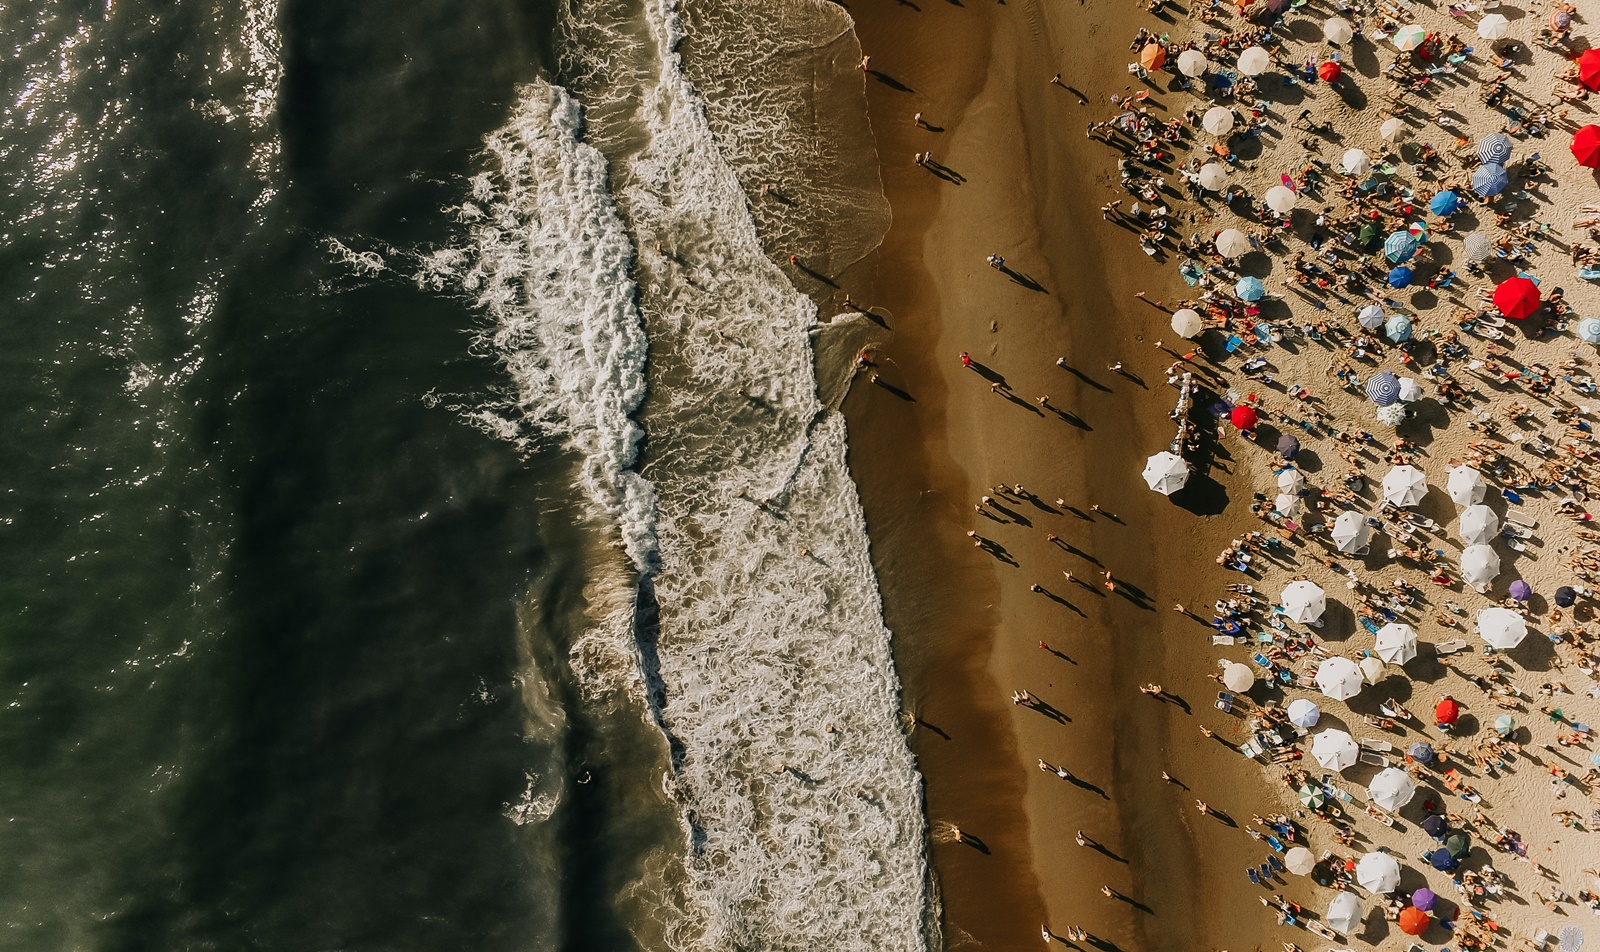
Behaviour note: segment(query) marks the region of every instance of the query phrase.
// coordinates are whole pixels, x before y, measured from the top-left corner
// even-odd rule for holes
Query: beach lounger
[[[1381,755],[1373,752],[1363,751],[1358,755],[1359,762],[1374,766],[1383,767],[1388,765],[1388,759]]]
[[[1254,867],[1247,868],[1247,874],[1252,884],[1260,885],[1259,875]]]
[[[1469,642],[1465,639],[1451,639],[1435,645],[1435,651],[1436,655],[1444,656],[1453,654],[1465,649],[1469,646]]]
[[[1536,519],[1522,512],[1509,509],[1504,518],[1505,522],[1530,530],[1537,528],[1538,523]]]
[[[1393,745],[1386,740],[1370,738],[1362,738],[1359,742],[1360,747],[1372,751],[1383,753],[1387,753],[1393,751]]]

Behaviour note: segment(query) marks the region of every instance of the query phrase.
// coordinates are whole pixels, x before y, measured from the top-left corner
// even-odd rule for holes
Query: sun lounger
[[[1362,738],[1359,742],[1360,747],[1375,752],[1387,753],[1393,751],[1393,745],[1386,740],[1370,738]]]
[[[1358,756],[1359,761],[1366,764],[1382,767],[1388,765],[1388,759],[1377,753],[1366,751],[1362,751]]]
[[[1508,510],[1505,516],[1505,522],[1530,530],[1537,528],[1538,521],[1522,512],[1514,510]]]
[[[1453,654],[1465,649],[1469,646],[1469,642],[1465,639],[1451,639],[1435,645],[1435,653],[1440,656],[1445,656]]]

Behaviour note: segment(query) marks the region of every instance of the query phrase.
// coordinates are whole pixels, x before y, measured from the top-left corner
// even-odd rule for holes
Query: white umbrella
[[[1403,623],[1390,623],[1381,627],[1376,634],[1374,653],[1385,662],[1400,665],[1404,664],[1417,657],[1417,635],[1412,627]]]
[[[1383,497],[1386,502],[1401,507],[1411,507],[1421,503],[1427,492],[1427,487],[1423,473],[1412,465],[1400,465],[1392,468],[1384,478],[1382,484]]]
[[[1390,118],[1383,123],[1380,128],[1380,135],[1386,141],[1393,141],[1403,133],[1406,127],[1404,121],[1398,118]]]
[[[1204,325],[1203,320],[1198,311],[1190,308],[1183,308],[1176,311],[1173,315],[1171,323],[1172,330],[1183,338],[1191,339],[1197,336],[1203,331]]]
[[[1286,493],[1279,493],[1275,499],[1274,508],[1280,515],[1291,518],[1299,514],[1303,509],[1303,502],[1299,496]]]
[[[1277,486],[1281,491],[1290,492],[1297,492],[1305,487],[1305,481],[1303,475],[1298,469],[1289,468],[1279,472],[1277,476]]]
[[[1336,700],[1347,700],[1357,695],[1363,686],[1364,680],[1358,664],[1343,657],[1332,657],[1323,661],[1318,668],[1315,678],[1315,683],[1324,694]]]
[[[1351,734],[1340,729],[1330,728],[1320,732],[1312,739],[1311,752],[1314,759],[1325,769],[1341,771],[1357,763],[1359,756],[1359,746]]]
[[[1356,865],[1356,881],[1363,887],[1374,893],[1385,894],[1393,891],[1398,887],[1400,879],[1400,870],[1398,861],[1389,853],[1373,852],[1363,855]]]
[[[1398,399],[1402,402],[1414,402],[1422,397],[1421,387],[1414,378],[1406,377],[1400,377]]]
[[[1491,41],[1502,39],[1509,33],[1510,23],[1506,17],[1497,13],[1493,13],[1481,18],[1477,30],[1480,37]]]
[[[1368,304],[1358,314],[1358,322],[1363,327],[1369,330],[1376,330],[1385,326],[1387,315],[1381,306],[1377,304]]]
[[[1291,723],[1301,728],[1309,728],[1315,725],[1320,718],[1320,709],[1314,702],[1307,698],[1299,698],[1288,704],[1287,715]]]
[[[1216,136],[1227,136],[1232,130],[1235,124],[1235,118],[1231,109],[1221,106],[1216,106],[1209,109],[1202,118],[1202,127],[1210,134]]]
[[[1370,684],[1376,684],[1385,677],[1386,671],[1384,663],[1376,657],[1370,655],[1362,658],[1358,665],[1366,682]]]
[[[1190,473],[1189,465],[1180,457],[1172,453],[1163,451],[1150,457],[1143,472],[1143,477],[1151,489],[1165,495],[1170,495],[1180,489],[1185,485]]]
[[[1353,37],[1354,32],[1352,24],[1344,18],[1335,16],[1330,18],[1325,21],[1323,32],[1326,40],[1335,44],[1341,44],[1348,43]]]
[[[1204,74],[1208,68],[1209,64],[1205,56],[1197,50],[1190,49],[1180,53],[1177,58],[1177,65],[1180,72],[1187,77],[1196,78]]]
[[[1463,542],[1469,545],[1487,545],[1497,536],[1500,527],[1498,518],[1490,508],[1482,504],[1468,505],[1461,511],[1459,519],[1459,531]]]
[[[1227,174],[1227,170],[1222,164],[1213,162],[1202,165],[1197,174],[1198,185],[1209,191],[1219,191],[1224,184]]]
[[[1500,572],[1501,564],[1499,556],[1489,545],[1468,545],[1463,551],[1461,558],[1461,572],[1464,581],[1476,587],[1490,585]]]
[[[1240,230],[1230,228],[1222,231],[1216,238],[1215,245],[1219,253],[1228,258],[1237,258],[1249,252],[1251,248],[1249,240]]]
[[[1447,493],[1458,506],[1470,506],[1481,502],[1486,493],[1487,485],[1481,474],[1475,469],[1464,465],[1450,469],[1447,484]]]
[[[1371,530],[1360,513],[1353,511],[1345,511],[1334,522],[1330,536],[1339,551],[1348,554],[1358,554],[1370,541]]]
[[[1344,171],[1349,174],[1358,176],[1365,175],[1370,172],[1372,165],[1370,158],[1363,150],[1356,148],[1350,148],[1343,156],[1341,165]]]
[[[1267,50],[1259,46],[1253,46],[1244,50],[1238,58],[1237,65],[1240,72],[1248,76],[1255,76],[1265,71],[1271,65],[1271,56]]]
[[[1519,613],[1500,607],[1493,607],[1479,611],[1476,620],[1476,627],[1483,640],[1491,647],[1503,650],[1508,650],[1517,646],[1525,637],[1527,633],[1526,622]]]
[[[1324,590],[1311,581],[1299,580],[1290,583],[1283,591],[1281,599],[1285,615],[1292,621],[1304,624],[1313,624],[1321,618],[1326,606],[1326,598]]]
[[[1278,185],[1270,188],[1265,192],[1264,200],[1267,206],[1279,214],[1286,214],[1295,207],[1298,197],[1294,191],[1283,185]]]
[[[1352,933],[1363,919],[1359,897],[1349,892],[1339,892],[1330,902],[1324,918],[1328,925],[1336,931],[1342,933]]]
[[[1305,847],[1297,846],[1289,849],[1284,853],[1283,863],[1287,871],[1296,875],[1308,875],[1315,866],[1315,858],[1313,853]]]
[[[1222,677],[1224,686],[1233,692],[1242,693],[1249,691],[1255,681],[1255,674],[1249,667],[1243,664],[1232,662],[1228,662],[1223,665]]]
[[[1412,25],[1402,27],[1392,36],[1391,41],[1400,51],[1412,51],[1419,47],[1427,37],[1427,31],[1419,25]]]
[[[1412,799],[1416,790],[1416,784],[1405,771],[1396,767],[1388,767],[1377,774],[1368,785],[1368,795],[1370,800],[1379,807],[1391,813],[1395,813]]]

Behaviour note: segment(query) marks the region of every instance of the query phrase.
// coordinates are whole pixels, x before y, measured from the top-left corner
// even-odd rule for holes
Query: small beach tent
[[[1493,254],[1493,240],[1487,235],[1479,233],[1473,233],[1466,236],[1463,240],[1463,249],[1468,260],[1476,262],[1485,260]]]
[[[1159,43],[1151,42],[1145,45],[1141,51],[1139,60],[1141,65],[1147,70],[1154,71],[1158,70],[1166,63],[1166,48]]]
[[[1232,130],[1235,124],[1235,118],[1232,110],[1222,106],[1216,106],[1209,109],[1202,118],[1202,127],[1210,134],[1216,136],[1227,136]]]
[[[1423,473],[1413,465],[1399,465],[1392,468],[1385,476],[1382,482],[1382,491],[1384,500],[1392,505],[1408,507],[1420,504],[1428,491]]]
[[[1212,162],[1202,166],[1197,174],[1198,185],[1209,191],[1217,191],[1221,189],[1225,181],[1227,174],[1226,167],[1219,163]]]
[[[1595,343],[1600,342],[1600,320],[1593,317],[1585,317],[1578,322],[1576,329],[1577,336],[1582,340],[1589,343]]]
[[[1283,861],[1286,871],[1296,875],[1307,875],[1315,868],[1316,862],[1314,854],[1308,849],[1302,846],[1297,846],[1289,849],[1284,854]]]
[[[1590,124],[1584,126],[1575,133],[1569,146],[1575,158],[1582,166],[1593,169],[1600,167],[1600,126]]]
[[[1258,278],[1253,276],[1245,276],[1238,281],[1235,288],[1236,295],[1243,301],[1253,303],[1262,299],[1265,295],[1264,283]]]
[[[1459,506],[1465,507],[1480,503],[1485,497],[1487,486],[1481,474],[1474,468],[1463,465],[1449,469],[1446,490],[1451,499]]]
[[[1314,583],[1307,580],[1297,580],[1289,584],[1281,593],[1281,602],[1285,616],[1292,621],[1303,624],[1312,624],[1320,619],[1326,608],[1326,597],[1324,591]]]
[[[1526,623],[1522,616],[1516,612],[1506,608],[1496,606],[1478,611],[1476,618],[1476,627],[1480,636],[1490,647],[1502,650],[1509,650],[1517,646],[1526,637],[1527,631]]]
[[[1191,308],[1183,308],[1174,312],[1171,323],[1174,332],[1187,339],[1191,339],[1201,334],[1204,328],[1203,320],[1199,312]]]
[[[1289,468],[1277,473],[1277,483],[1279,490],[1287,492],[1298,492],[1305,487],[1304,475],[1297,469]]]
[[[1215,245],[1218,252],[1226,258],[1237,258],[1252,250],[1248,237],[1242,232],[1236,229],[1229,228],[1220,232],[1215,239]]]
[[[1421,936],[1431,925],[1430,915],[1412,905],[1402,910],[1398,917],[1398,925],[1401,931],[1408,935],[1415,936]]]
[[[1368,545],[1371,535],[1371,528],[1361,513],[1354,511],[1345,511],[1335,519],[1330,533],[1330,537],[1339,551],[1348,554],[1357,554]]]
[[[1359,758],[1359,746],[1351,734],[1340,729],[1330,728],[1320,732],[1312,738],[1311,753],[1314,759],[1325,769],[1341,771],[1355,765]]]
[[[1391,262],[1402,263],[1412,258],[1422,243],[1418,237],[1405,230],[1393,232],[1384,242],[1384,254]]]
[[[1336,656],[1328,658],[1321,662],[1315,676],[1315,682],[1322,693],[1336,700],[1346,701],[1357,695],[1364,685],[1364,680],[1358,664],[1346,658]]]
[[[1286,214],[1295,207],[1298,197],[1294,191],[1283,185],[1277,185],[1268,189],[1264,196],[1264,200],[1268,207],[1279,214]]]
[[[1460,704],[1452,698],[1447,696],[1437,703],[1434,710],[1435,723],[1443,728],[1453,725],[1458,721],[1460,714]]]
[[[1461,511],[1459,519],[1459,534],[1466,545],[1486,545],[1492,542],[1500,528],[1498,518],[1490,508],[1482,504],[1468,505]]]
[[[1256,76],[1265,71],[1271,64],[1271,55],[1267,50],[1259,46],[1251,46],[1243,51],[1238,58],[1237,65],[1240,72],[1247,76]]]
[[[1351,892],[1339,892],[1330,901],[1324,918],[1328,925],[1338,932],[1348,934],[1354,932],[1363,918],[1360,899]]]
[[[1477,168],[1473,173],[1471,178],[1472,190],[1476,195],[1486,198],[1500,194],[1506,187],[1509,180],[1504,166],[1493,163],[1485,163]]]
[[[1255,676],[1252,670],[1246,665],[1234,662],[1227,662],[1223,664],[1222,677],[1224,686],[1230,691],[1241,694],[1249,691],[1255,682]]]
[[[1324,82],[1333,83],[1342,77],[1342,67],[1338,61],[1334,60],[1326,60],[1317,67],[1317,74]]]
[[[1420,399],[1422,395],[1421,387],[1413,377],[1399,377],[1399,401],[1407,403],[1414,402]]]
[[[1358,315],[1358,321],[1361,326],[1369,330],[1376,330],[1384,326],[1386,319],[1386,313],[1379,304],[1370,304],[1362,308]]]
[[[1528,582],[1522,579],[1515,579],[1510,585],[1508,590],[1511,598],[1519,602],[1526,602],[1532,597],[1532,589]]]
[[[1464,581],[1476,587],[1487,586],[1493,582],[1500,572],[1501,564],[1499,556],[1490,546],[1482,544],[1469,545],[1463,550],[1461,558],[1461,573]]]
[[[1534,313],[1540,305],[1541,297],[1538,285],[1529,278],[1518,275],[1501,282],[1496,288],[1493,297],[1493,303],[1507,318],[1522,320]]]
[[[1430,210],[1435,215],[1441,217],[1447,217],[1457,211],[1460,206],[1460,198],[1453,190],[1443,190],[1434,195],[1429,204]]]
[[[1185,485],[1190,473],[1189,465],[1180,457],[1170,452],[1163,451],[1152,456],[1148,460],[1143,472],[1143,477],[1151,489],[1165,495],[1170,495],[1180,489]]]
[[[1509,33],[1510,25],[1509,20],[1504,16],[1498,13],[1491,13],[1482,18],[1479,22],[1477,32],[1480,37],[1492,41],[1502,39]]]
[[[1400,51],[1412,51],[1421,46],[1428,36],[1428,32],[1421,26],[1413,24],[1399,28],[1392,37],[1391,41]]]
[[[1366,682],[1370,684],[1377,684],[1386,676],[1386,669],[1384,663],[1376,657],[1369,655],[1361,659],[1358,665]]]
[[[1180,53],[1177,58],[1177,65],[1179,72],[1188,77],[1195,78],[1202,76],[1208,70],[1209,64],[1205,56],[1197,50],[1191,49]]]
[[[1356,878],[1359,885],[1373,893],[1382,894],[1390,893],[1398,887],[1400,879],[1400,869],[1398,861],[1391,854],[1380,852],[1370,852],[1363,855],[1356,865]]]
[[[1578,65],[1580,82],[1591,91],[1600,91],[1600,48],[1591,47],[1579,56]]]
[[[1347,43],[1353,38],[1354,30],[1351,22],[1342,17],[1335,16],[1329,18],[1325,21],[1323,30],[1325,39],[1330,43],[1339,44]]]
[[[1390,623],[1381,627],[1377,632],[1375,638],[1374,653],[1383,661],[1390,664],[1403,665],[1416,657],[1418,641],[1416,632],[1410,625],[1402,623]]]
[[[1504,166],[1510,158],[1513,150],[1513,144],[1511,139],[1503,133],[1495,132],[1486,135],[1480,139],[1476,149],[1476,154],[1480,163]]]
[[[1298,698],[1290,703],[1287,708],[1287,715],[1291,723],[1298,727],[1309,728],[1315,725],[1320,718],[1320,709],[1314,702],[1307,698]]]
[[[1408,318],[1400,314],[1390,315],[1385,325],[1385,336],[1393,343],[1403,343],[1410,340],[1413,335],[1413,325]],[[1405,399],[1402,394],[1401,399]]]
[[[1387,284],[1391,287],[1397,289],[1403,289],[1411,285],[1414,275],[1413,270],[1407,266],[1401,265],[1392,269],[1387,276]]]
[[[1380,406],[1385,406],[1395,403],[1399,397],[1399,380],[1392,372],[1386,370],[1378,373],[1369,378],[1365,387],[1365,392],[1374,403]]]
[[[1258,422],[1258,414],[1253,408],[1246,406],[1234,407],[1230,414],[1230,422],[1239,430],[1252,430]]]
[[[1344,171],[1350,175],[1361,176],[1368,174],[1371,170],[1372,164],[1369,155],[1359,148],[1351,148],[1344,153],[1341,164]]]
[[[1403,133],[1406,127],[1404,121],[1396,117],[1387,120],[1380,126],[1380,134],[1383,140],[1387,142],[1393,141]]]

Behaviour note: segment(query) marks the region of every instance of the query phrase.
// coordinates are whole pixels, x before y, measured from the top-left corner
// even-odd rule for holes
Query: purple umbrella
[[[1518,601],[1526,601],[1532,596],[1532,589],[1525,580],[1517,579],[1510,584],[1509,591],[1511,597]]]
[[[1295,437],[1285,434],[1279,437],[1277,444],[1277,451],[1286,459],[1293,458],[1299,451],[1301,447],[1299,442]]]
[[[1412,896],[1412,905],[1423,911],[1432,911],[1435,907],[1439,898],[1434,892],[1424,886],[1415,891]]]

